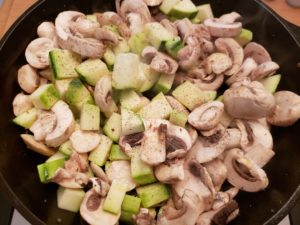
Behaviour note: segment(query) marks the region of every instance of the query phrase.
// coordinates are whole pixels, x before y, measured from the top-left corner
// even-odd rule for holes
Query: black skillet
[[[56,203],[56,192],[57,186],[53,184],[44,185],[39,182],[36,169],[36,165],[43,162],[45,158],[27,150],[18,135],[25,131],[11,123],[13,116],[11,104],[14,97],[19,91],[16,76],[18,68],[25,63],[24,50],[30,41],[35,38],[37,26],[44,20],[53,20],[58,13],[65,10],[78,10],[87,14],[96,11],[112,10],[114,5],[112,0],[41,0],[34,5],[22,15],[6,34],[0,43],[0,107],[1,111],[0,122],[0,183],[1,191],[24,216],[29,221],[33,224],[82,224],[79,214],[73,214],[57,208]],[[300,195],[300,122],[289,128],[272,128],[276,156],[265,168],[270,180],[270,185],[265,191],[253,194],[245,193],[240,193],[237,198],[240,205],[240,216],[231,224],[246,225],[276,224],[291,210]],[[290,30],[271,11],[258,1],[250,0],[214,0],[210,1],[193,1],[197,3],[211,2],[215,16],[232,11],[236,11],[243,15],[244,26],[254,32],[254,40],[265,46],[270,53],[274,61],[278,62],[281,66],[280,73],[283,75],[279,90],[287,89],[300,94],[300,68],[295,67],[300,60],[299,35],[298,42]]]

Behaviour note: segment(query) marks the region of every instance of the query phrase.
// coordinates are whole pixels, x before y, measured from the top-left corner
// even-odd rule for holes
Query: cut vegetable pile
[[[276,74],[279,66],[262,45],[252,41],[252,31],[242,28],[241,17],[236,11],[215,18],[209,4],[197,6],[190,0],[116,0],[116,12],[105,12],[88,15],[75,11],[64,11],[57,16],[55,22],[42,22],[37,31],[39,37],[30,43],[25,52],[27,63],[18,70],[18,82],[22,90],[13,100],[14,123],[28,130],[21,136],[28,148],[49,158],[36,167],[41,183],[58,183],[57,200],[59,208],[73,212],[79,212],[87,223],[95,225],[135,224],[140,225],[181,225],[227,224],[239,215],[239,207],[234,198],[239,191],[256,192],[263,190],[268,186],[269,180],[263,168],[274,155],[270,125],[286,127],[293,124],[300,118],[300,96],[288,91],[276,91],[282,75]]]

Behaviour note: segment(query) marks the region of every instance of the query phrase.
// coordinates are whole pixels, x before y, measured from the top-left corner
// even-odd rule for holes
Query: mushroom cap
[[[236,21],[240,20],[242,18],[240,14],[236,12],[230,12],[232,13],[223,14],[220,18],[219,16],[219,20],[225,23],[234,23]]]
[[[52,132],[47,135],[45,140],[46,144],[47,145],[51,147],[57,147],[64,143],[70,137],[73,132],[75,128],[75,122],[73,114],[71,110],[67,104],[61,100],[57,102],[56,102],[54,106],[50,109],[56,116],[57,121],[56,126]]]
[[[225,108],[229,115],[234,118],[247,119],[258,119],[266,116],[273,111],[275,104],[275,100],[272,94],[266,91],[263,85],[256,81],[251,82],[247,81],[243,81],[231,87],[225,91],[224,96],[224,102]]]
[[[56,35],[55,31],[55,27],[53,23],[51,22],[46,21],[44,22],[43,22],[38,26],[37,31],[38,36],[41,37],[50,38],[48,39],[54,40],[54,39]]]
[[[100,58],[104,55],[105,47],[102,42],[97,40],[93,38],[86,38],[77,36],[72,33],[71,27],[77,19],[85,16],[84,14],[79,12],[73,11],[66,11],[59,13],[55,21],[55,26],[59,44],[63,49],[67,49],[79,54],[83,57]]]
[[[219,19],[214,18],[210,19],[206,19],[204,22],[204,24],[207,28],[208,27],[210,34],[215,37],[234,37],[240,34],[240,33],[242,29],[242,23],[240,22],[235,22],[229,23],[221,20]]]
[[[109,225],[116,225],[120,217],[121,212],[117,213],[119,214],[114,214],[104,211],[103,208],[105,200],[105,198],[103,198],[92,189],[87,192],[86,193],[80,207],[80,214],[85,221],[90,224],[97,225],[104,225],[102,224]]]
[[[262,63],[272,61],[271,57],[267,50],[261,45],[255,42],[250,42],[245,46],[244,51],[245,57],[250,57],[254,59],[259,66]]]
[[[163,1],[164,0],[144,0],[144,1],[148,6],[152,7],[160,5]]]
[[[91,151],[97,147],[99,145],[101,137],[99,134],[94,132],[88,131],[76,130],[78,131],[73,132],[71,136],[70,137],[70,141],[73,148],[73,149],[79,153],[86,153]]]
[[[276,63],[272,61],[268,61],[268,62],[261,63],[257,68],[253,70],[250,76],[249,76],[251,80],[260,80],[264,78],[272,75],[279,69],[279,65]]]
[[[13,106],[13,111],[15,116],[17,116],[27,111],[32,108],[33,108],[33,105],[29,95],[26,95],[22,93],[20,93],[15,96],[15,97],[12,104]]]
[[[284,127],[289,126],[295,123],[300,117],[300,96],[292,92],[288,91],[279,91],[274,94],[275,100],[275,107],[274,111],[267,116],[267,121],[272,125]]]
[[[42,37],[34,40],[30,42],[25,51],[25,56],[28,63],[33,67],[39,69],[43,69],[49,66],[50,62],[49,61],[49,56],[48,56],[50,51],[55,48],[55,44],[54,43],[51,39]]]
[[[189,114],[188,118],[188,122],[194,127],[200,130],[209,130],[217,126],[217,125],[220,121],[220,118],[224,110],[224,105],[222,102],[218,101],[214,101],[203,104],[196,108]]]
[[[215,44],[217,51],[227,54],[231,59],[232,61],[232,67],[225,72],[226,75],[232,75],[238,72],[243,62],[244,57],[244,53],[243,49],[237,42],[237,41],[232,38],[218,38],[215,42]]]
[[[269,182],[266,173],[257,165],[251,160],[245,157],[243,153],[240,149],[232,149],[227,152],[224,161],[228,171],[227,176],[228,182],[234,186],[244,191],[251,192],[256,192],[265,189],[268,185]]]
[[[19,85],[25,92],[30,94],[34,92],[38,87],[40,83],[40,79],[38,75],[36,70],[28,64],[24,65],[18,70],[18,83]]]
[[[134,189],[137,185],[134,181],[131,176],[131,172],[130,163],[129,161],[121,160],[119,161],[115,161],[111,162],[110,166],[107,168],[106,173],[108,178],[111,183],[114,181],[112,180],[119,180],[117,181],[127,185],[127,191],[130,191]]]

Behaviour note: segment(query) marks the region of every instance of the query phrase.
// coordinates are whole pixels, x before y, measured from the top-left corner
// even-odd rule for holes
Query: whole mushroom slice
[[[140,133],[136,133],[128,135],[122,135],[119,140],[119,143],[120,147],[124,153],[130,157],[132,157],[135,151],[134,148],[141,145],[142,141],[144,137],[144,132],[138,132]]]
[[[40,81],[39,77],[35,69],[28,64],[24,65],[18,70],[18,83],[21,88],[26,92],[30,94],[32,93],[39,87]]]
[[[230,184],[244,191],[251,192],[255,192],[263,190],[267,187],[269,182],[266,173],[257,165],[251,160],[245,157],[243,152],[239,149],[233,149],[228,151],[225,157],[224,162],[226,166],[228,171],[227,175],[227,179]]]
[[[249,119],[257,119],[265,117],[273,111],[275,106],[275,99],[271,93],[267,92],[262,84],[256,81],[251,82],[247,81],[237,83],[231,87],[224,92],[224,101],[225,109],[229,114],[232,118]]]
[[[15,116],[17,116],[27,111],[32,108],[33,108],[33,105],[29,95],[26,95],[22,93],[20,93],[15,96],[15,97],[12,104],[13,106],[13,111]]]
[[[100,107],[102,112],[108,117],[114,112],[118,112],[118,108],[116,104],[113,99],[112,94],[112,80],[111,76],[107,75],[104,75],[97,81],[94,92],[94,97],[96,104]]]
[[[274,94],[275,100],[275,106],[276,104],[274,111],[267,116],[267,121],[271,124],[277,126],[286,127],[294,124],[300,117],[300,96],[292,92],[288,91],[279,91]]]
[[[180,199],[180,208],[176,208],[174,205],[168,204],[162,208],[161,214],[159,214],[157,222],[157,225],[173,225],[178,224],[191,225],[195,225],[196,222],[199,214],[204,211],[203,203],[199,197],[191,190],[187,189],[188,190],[185,190],[181,198]]]
[[[257,121],[235,120],[235,124],[239,129],[241,133],[240,145],[241,147],[245,152],[252,151],[252,148],[256,146],[256,145],[260,145],[265,148],[270,149],[274,148],[273,147],[273,138],[271,134],[269,129]]]
[[[206,73],[209,74],[213,73],[218,75],[221,74],[232,67],[232,63],[231,58],[227,55],[223,53],[213,53],[206,58],[205,63]]]
[[[257,64],[254,59],[250,58],[246,58],[238,71],[238,72],[233,75],[226,80],[226,84],[230,85],[236,82],[241,81],[245,78],[250,76],[252,72],[256,70],[257,66]]]
[[[36,141],[32,135],[26,134],[22,134],[20,135],[22,139],[26,145],[28,149],[32,150],[42,155],[49,157],[55,154],[56,150],[48,147],[43,143]]]
[[[41,37],[43,38],[38,38],[30,42],[25,51],[25,56],[28,63],[33,67],[37,69],[43,69],[49,66],[50,62],[49,61],[49,52],[53,49],[55,48],[55,44],[51,39]]]
[[[196,108],[189,114],[188,118],[188,122],[194,127],[200,130],[211,130],[212,128],[216,127],[219,122],[220,122],[220,118],[224,110],[224,105],[222,102],[218,101],[213,101],[203,104]]]
[[[214,210],[208,211],[200,215],[197,221],[196,225],[201,225],[220,224],[227,224],[235,218],[236,218],[239,213],[239,210],[237,202],[234,200],[232,200],[223,206],[223,207],[216,210]]]
[[[49,38],[50,40],[54,40],[55,36],[56,36],[55,27],[53,23],[51,22],[46,21],[44,22],[43,22],[38,26],[37,31],[38,36],[41,37]]]
[[[177,160],[173,161],[171,160],[156,166],[154,172],[155,172],[155,176],[160,182],[165,183],[171,184],[184,179],[184,175],[183,160]]]
[[[131,176],[131,172],[130,163],[129,161],[121,160],[119,161],[115,161],[111,162],[111,163],[107,169],[106,172],[108,178],[111,183],[114,181],[112,180],[119,180],[117,181],[127,185],[127,191],[130,191],[134,189],[137,185],[134,181]]]
[[[232,67],[225,72],[225,74],[230,76],[237,73],[239,70],[243,62],[244,58],[244,52],[242,47],[232,38],[218,38],[215,42],[215,44],[217,51],[227,54],[231,59],[232,61]]]
[[[97,147],[99,145],[101,137],[99,134],[94,132],[88,131],[76,130],[78,131],[73,132],[71,136],[70,137],[70,141],[73,149],[79,153],[86,153],[91,151]]]
[[[76,21],[79,18],[85,17],[86,16],[82,13],[74,11],[66,11],[59,13],[55,21],[55,25],[59,46],[64,49],[67,49],[79,54],[83,57],[100,58],[104,55],[105,47],[102,42],[97,40],[93,38],[85,38],[81,35],[77,36],[72,31],[71,27]]]
[[[57,122],[56,115],[51,111],[40,110],[38,113],[37,119],[32,125],[30,128],[30,130],[34,135],[35,140],[38,141],[44,141],[47,135],[52,132],[55,127]]]
[[[271,57],[267,50],[261,45],[255,42],[250,42],[245,46],[244,51],[245,57],[250,57],[254,59],[258,65],[263,64],[261,63],[272,61]]]
[[[220,189],[227,177],[227,169],[223,162],[219,159],[215,159],[211,161],[203,164],[211,178],[216,191],[219,191]]]
[[[167,129],[168,129],[166,124],[159,124],[157,127],[154,123],[147,128],[145,129],[144,136],[143,140],[141,144],[141,151],[140,156],[143,161],[148,164],[154,166],[159,164],[165,161],[166,159],[166,151],[167,133]]]
[[[265,62],[260,64],[256,69],[252,71],[251,75],[249,76],[251,80],[260,80],[264,78],[272,75],[279,69],[279,65],[276,63],[272,61],[268,61],[270,62]]]
[[[68,105],[64,102],[60,100],[51,108],[51,110],[56,116],[56,120],[57,122],[55,127],[53,131],[47,135],[45,139],[46,145],[50,146],[51,147],[57,147],[64,143],[70,137],[73,132],[75,128],[75,122],[73,114],[71,110]]]
[[[95,225],[104,225],[102,224],[109,225],[113,225],[117,224],[120,217],[120,211],[118,214],[114,214],[104,211],[103,207],[104,205],[105,198],[104,198],[97,193],[92,189],[85,194],[82,204],[81,202],[80,213],[81,216],[87,223]]]

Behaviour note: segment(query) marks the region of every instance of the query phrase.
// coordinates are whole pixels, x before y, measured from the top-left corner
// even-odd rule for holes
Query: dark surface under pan
[[[11,103],[15,95],[20,91],[16,78],[18,68],[25,63],[24,50],[30,41],[35,38],[36,28],[42,21],[53,20],[60,11],[67,10],[78,10],[87,14],[96,11],[104,11],[113,9],[113,1],[95,0],[48,0],[40,1],[33,6],[18,20],[1,41],[0,46],[0,107],[1,111],[0,122],[0,181],[1,191],[20,212],[33,224],[56,224],[59,217],[61,224],[82,224],[79,214],[73,214],[57,208],[56,203],[56,192],[57,186],[54,184],[44,185],[39,182],[36,169],[36,165],[43,162],[45,158],[27,150],[19,136],[24,130],[10,123],[13,117]],[[240,193],[237,198],[240,205],[240,216],[232,224],[246,225],[277,224],[292,208],[300,193],[300,121],[290,128],[272,128],[276,155],[273,159],[265,168],[270,180],[270,185],[266,190],[258,193]],[[279,90],[287,89],[300,94],[300,68],[295,66],[300,62],[300,47],[296,44],[296,39],[274,15],[259,2],[247,0],[236,1],[232,0],[216,0],[214,1],[205,1],[211,3],[216,16],[226,12],[236,11],[243,15],[244,27],[250,29],[254,32],[254,40],[265,46],[274,60],[280,64],[281,68],[279,72],[283,75]],[[204,1],[193,1],[199,4]]]

